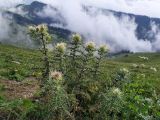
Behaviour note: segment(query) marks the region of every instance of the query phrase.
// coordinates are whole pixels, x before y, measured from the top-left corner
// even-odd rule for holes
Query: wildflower
[[[16,69],[14,69],[14,72],[18,72],[18,70]]]
[[[149,58],[144,56],[139,56],[140,59],[149,60]]]
[[[128,69],[124,68],[120,69],[120,71],[124,73],[129,73]]]
[[[43,24],[39,25],[36,27],[36,29],[38,32],[43,32],[47,30],[47,28],[48,30],[47,25]]]
[[[90,42],[86,44],[86,50],[89,51],[94,51],[95,49],[95,43],[94,42]]]
[[[155,72],[157,72],[157,69],[153,67],[151,67],[149,68]]]
[[[53,72],[51,72],[51,78],[54,80],[62,80],[63,79],[62,74],[61,72],[55,71]]]
[[[78,34],[74,34],[73,33],[72,38],[74,44],[79,44],[82,40],[81,36]]]
[[[150,98],[145,98],[145,101],[149,102],[147,103],[152,103],[154,101]]]
[[[121,90],[118,88],[113,88],[112,91],[113,94],[119,96],[122,94]]]
[[[145,67],[145,64],[143,64],[139,65],[143,68]]]
[[[98,52],[101,54],[105,53],[109,50],[107,46],[106,45],[102,45],[101,47],[100,45]]]
[[[64,53],[66,49],[66,43],[59,43],[56,45],[56,49],[59,51],[57,52]]]
[[[145,78],[145,74],[141,74],[142,77]]]
[[[136,68],[139,66],[136,64],[132,64],[133,67]]]
[[[14,63],[20,65],[21,63],[17,61],[11,61]]]

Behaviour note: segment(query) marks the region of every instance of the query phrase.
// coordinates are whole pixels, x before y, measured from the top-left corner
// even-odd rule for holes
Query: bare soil
[[[35,79],[35,78],[29,77],[31,78],[25,78],[27,79],[22,82],[19,82],[11,80],[6,80],[0,79],[0,85],[4,86],[4,89],[2,93],[6,98],[10,100],[22,98],[32,98],[38,90],[39,88],[39,84],[38,80]]]

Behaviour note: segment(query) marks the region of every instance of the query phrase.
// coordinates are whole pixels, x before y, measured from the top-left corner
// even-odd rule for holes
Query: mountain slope
[[[116,16],[121,17],[125,15],[135,19],[135,23],[137,24],[137,31],[136,31],[138,39],[154,39],[149,37],[151,36],[148,35],[148,30],[149,32],[152,28],[151,27],[151,23],[153,23],[157,25],[160,25],[160,19],[158,18],[151,18],[147,16],[137,15],[127,13],[119,12],[111,11],[110,9],[110,13],[111,12]]]
[[[43,3],[38,2],[34,2],[29,5],[27,5],[21,4],[16,6],[16,8],[23,10],[23,12],[26,14],[21,14],[11,11],[4,11],[3,13],[3,17],[8,18],[6,19],[10,19],[12,24],[19,24],[17,25],[28,27],[30,25],[32,25],[45,24],[43,23],[47,24],[56,23],[60,21],[57,21],[48,17],[42,17],[37,14],[39,12],[43,10],[47,5]],[[64,40],[62,39],[68,39],[69,35],[70,36],[71,33],[72,32],[66,29],[55,27],[49,26],[50,33],[55,35],[56,36],[56,40],[60,39]]]

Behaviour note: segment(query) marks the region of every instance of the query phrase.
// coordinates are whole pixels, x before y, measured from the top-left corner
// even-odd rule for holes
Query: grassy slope
[[[160,79],[160,54],[158,53],[138,53],[136,54],[122,55],[103,61],[102,65],[103,67],[104,75],[101,76],[105,79],[106,79],[116,72],[116,70],[122,68],[126,68],[130,70],[132,74],[136,74],[136,76],[142,76],[141,78],[135,77],[134,80],[142,80],[154,86],[159,93],[160,93],[160,87],[159,89]],[[34,70],[33,68],[40,65],[40,63],[38,62],[41,55],[40,54],[40,53],[34,50],[30,50],[19,48],[14,47],[12,46],[0,45],[0,79],[10,79],[15,78],[12,76],[12,72],[15,71],[18,79],[19,80],[25,79],[27,77],[33,76]],[[145,56],[149,58],[149,61],[141,59],[137,56]],[[149,68],[154,67],[157,69],[157,72],[154,71]],[[133,64],[136,64],[140,67],[133,67]],[[144,64],[145,66],[141,65]],[[145,74],[145,78],[144,76]]]
[[[137,78],[135,76],[134,80],[144,80],[142,81],[147,82],[155,87],[159,94],[160,92],[160,86],[159,88],[160,82],[160,53],[138,53],[134,54],[124,55],[119,56],[116,58],[112,59],[112,61],[117,62],[117,64],[125,65],[123,66],[126,67],[130,70],[132,74],[136,74],[136,76],[141,75],[139,76],[144,76],[145,74],[145,77]],[[149,60],[144,60],[138,57],[140,56],[144,56],[149,58]],[[138,65],[138,67],[133,67],[133,63],[134,64]],[[156,68],[157,72],[155,72],[155,71],[150,68]]]
[[[34,68],[39,65],[39,61],[38,63],[40,57],[40,53],[34,50],[30,50],[14,47],[12,46],[0,45],[0,78],[8,78],[12,77],[11,75],[13,71],[16,71],[18,73],[18,77],[21,79],[23,79],[32,75],[33,73],[33,68]]]

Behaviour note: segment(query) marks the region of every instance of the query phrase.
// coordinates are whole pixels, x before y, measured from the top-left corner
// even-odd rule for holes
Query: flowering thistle
[[[50,64],[48,54],[47,44],[49,44],[51,42],[52,38],[50,34],[48,33],[48,29],[47,25],[43,24],[36,26],[30,26],[29,29],[29,34],[32,39],[37,41],[41,48],[40,49],[43,55],[43,59],[44,57],[43,62],[45,63],[43,63],[45,67],[44,68],[42,76],[43,78],[41,82],[41,86],[43,86],[45,83],[47,79],[49,79]]]
[[[82,39],[80,35],[78,34],[74,34],[73,33],[72,38],[74,44],[78,44],[81,43]]]
[[[43,24],[36,26],[29,26],[28,31],[29,29],[29,33],[32,38],[36,38],[37,41],[37,37],[39,39],[43,39],[43,43],[44,41],[46,45],[47,44],[51,41],[52,37],[50,36],[48,32],[48,28],[47,25]],[[39,37],[42,36],[44,37]]]
[[[62,80],[63,79],[62,74],[61,72],[55,71],[53,72],[51,72],[51,78],[54,80]]]
[[[103,54],[109,51],[109,48],[105,45],[101,45],[103,46],[100,46],[98,50],[99,54]]]
[[[118,88],[113,88],[112,91],[113,94],[119,96],[122,94],[121,90]]]
[[[47,25],[43,24],[39,25],[36,27],[36,29],[37,31],[42,33],[43,32],[49,31],[48,30],[48,29]]]
[[[29,28],[28,28],[30,32],[39,32],[40,33],[48,31],[48,29],[47,25],[43,24],[36,26],[29,26]]]
[[[64,53],[66,49],[66,43],[58,43],[56,46],[57,51],[61,53]]]
[[[94,51],[95,49],[95,43],[94,42],[90,42],[88,43],[87,43],[85,47],[86,49],[86,51]]]
[[[155,72],[157,72],[157,69],[155,67],[151,67],[149,68]]]

